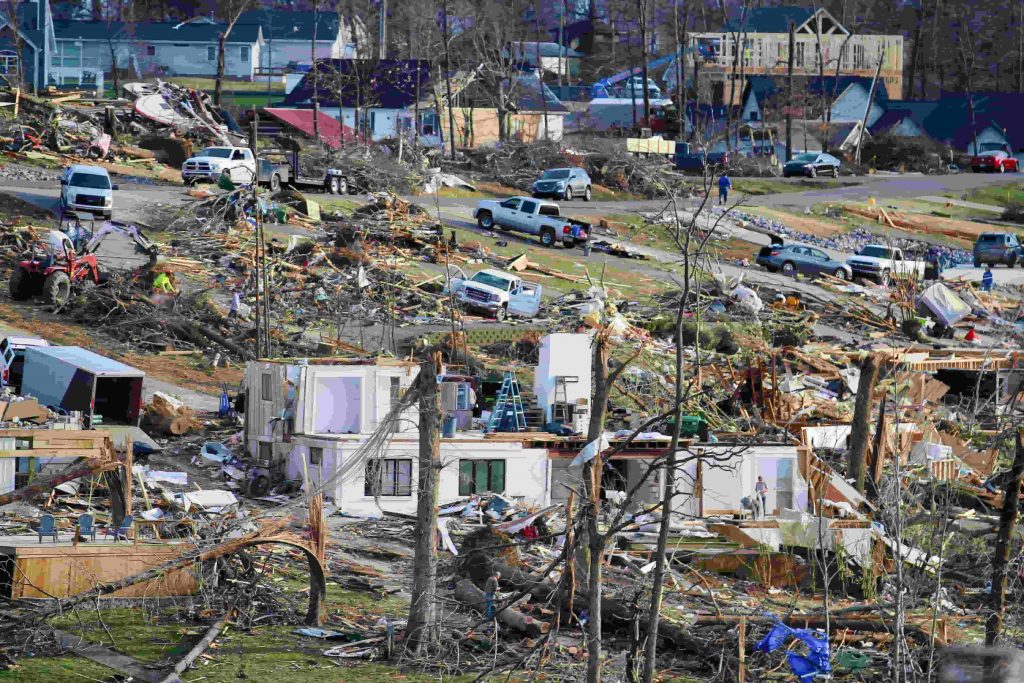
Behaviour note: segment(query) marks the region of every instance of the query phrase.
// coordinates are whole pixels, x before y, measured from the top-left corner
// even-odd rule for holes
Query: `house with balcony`
[[[784,77],[787,73],[789,58],[789,28],[794,27],[794,74],[802,77],[819,76],[821,67],[828,75],[874,77],[881,61],[880,79],[889,99],[900,99],[902,95],[903,39],[902,35],[853,34],[825,9],[796,7],[757,7],[729,21],[716,31],[693,33],[686,53],[687,73],[692,73],[696,60],[702,83],[709,83],[711,102],[740,105],[747,78],[753,76]]]
[[[181,22],[66,21],[54,21],[55,45],[51,73],[57,85],[80,85],[74,82],[75,70],[80,68],[109,74],[114,67],[131,72],[137,78],[156,76],[215,76],[217,72],[218,35],[227,30],[227,25],[204,16]],[[260,25],[236,23],[225,40],[225,76],[252,80],[259,62],[264,41]]]
[[[51,59],[55,46],[54,29],[49,3],[43,0],[17,4],[17,25],[13,25],[6,11],[0,18],[0,75],[12,86],[21,85],[31,90],[38,90],[46,87],[51,67]]]

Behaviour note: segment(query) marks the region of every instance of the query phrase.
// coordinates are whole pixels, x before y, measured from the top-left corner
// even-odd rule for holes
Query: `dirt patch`
[[[240,384],[244,375],[244,370],[240,367],[222,366],[215,368],[210,367],[209,362],[201,356],[174,356],[144,355],[128,353],[121,356],[122,361],[139,369],[156,378],[195,390],[210,393],[218,393],[225,387],[235,387]]]
[[[52,223],[54,217],[51,213],[12,194],[6,194],[0,205],[0,219],[13,224],[23,225],[27,224],[36,225],[43,223]]]

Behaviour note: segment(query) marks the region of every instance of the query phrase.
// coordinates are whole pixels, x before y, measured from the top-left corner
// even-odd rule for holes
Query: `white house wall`
[[[113,44],[120,68],[127,68],[133,64],[137,64],[143,75],[161,71],[169,75],[215,76],[217,70],[216,43],[192,43],[146,42],[133,39],[114,39]],[[261,46],[257,43],[246,44],[228,43],[225,47],[225,74],[237,78],[251,78],[259,62]],[[58,40],[58,50],[64,45],[81,45],[83,57],[88,60],[87,68],[95,68],[92,63],[107,72],[112,68],[111,44],[106,41],[84,40]],[[249,54],[248,59],[242,59],[242,47],[248,48]],[[154,55],[147,55],[148,46],[153,48]],[[209,59],[209,49],[213,48],[213,59]],[[55,66],[61,66],[55,59]]]
[[[290,479],[303,479],[307,474],[313,485],[330,480],[324,492],[346,515],[377,515],[381,511],[416,514],[418,471],[418,443],[410,440],[395,440],[389,445],[383,459],[410,459],[412,467],[412,484],[409,496],[381,496],[378,503],[373,496],[366,496],[365,461],[361,460],[346,472],[341,472],[356,455],[362,439],[329,439],[301,436],[296,438],[288,461],[287,474]],[[550,472],[546,449],[525,449],[518,443],[487,443],[458,439],[444,439],[440,446],[442,466],[439,481],[439,499],[441,503],[459,498],[459,461],[465,459],[479,460],[498,459],[505,461],[505,496],[537,507],[549,505],[549,490]],[[309,447],[324,448],[319,467],[309,462]]]
[[[359,433],[371,434],[390,409],[390,402],[377,394],[377,378],[397,377],[402,394],[409,387],[418,372],[418,368],[408,368],[397,366],[311,366],[301,367],[298,388],[298,400],[296,410],[296,433],[305,435]],[[399,423],[399,432],[416,432],[416,409],[410,409]],[[358,420],[346,412],[346,406],[353,410],[357,404],[359,408]],[[359,396],[348,393],[358,379]],[[328,389],[333,386],[339,388],[339,393],[332,396]]]
[[[705,456],[702,462],[703,510],[705,516],[742,510],[741,498],[754,496],[754,487],[758,476],[763,476],[768,487],[767,506],[769,513],[779,507],[779,490],[791,493],[793,509],[807,510],[807,484],[799,474],[797,448],[793,446],[701,446],[681,452],[681,457],[689,457],[698,452]],[[689,510],[695,515],[694,485],[696,470],[696,463],[689,463],[683,468],[689,476],[678,477],[677,488]],[[733,456],[718,462],[715,457],[727,456],[733,452]]]
[[[265,39],[261,52],[260,65],[264,68],[284,68],[293,63],[309,64],[311,60],[312,50],[311,41],[300,41],[275,39]],[[343,39],[340,32],[337,40],[317,40],[316,45],[315,59],[339,58],[343,56],[344,46]]]
[[[590,335],[571,333],[555,333],[542,337],[539,353],[539,361],[534,376],[534,392],[537,397],[537,405],[544,410],[545,422],[550,421],[552,412],[551,408],[555,398],[558,377],[574,377],[579,381],[566,384],[566,398],[571,405],[585,399],[587,411],[586,418],[576,425],[585,433],[589,426],[589,404],[591,393],[592,363],[591,340]]]

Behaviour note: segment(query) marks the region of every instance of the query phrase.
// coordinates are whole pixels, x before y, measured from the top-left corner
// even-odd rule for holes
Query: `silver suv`
[[[586,171],[581,168],[557,168],[545,171],[531,186],[531,193],[534,198],[543,198],[548,197],[562,199],[570,201],[579,196],[585,201],[590,201],[592,194],[592,181]]]

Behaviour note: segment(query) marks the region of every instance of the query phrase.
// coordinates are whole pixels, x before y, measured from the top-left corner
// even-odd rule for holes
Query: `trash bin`
[[[456,431],[456,427],[457,421],[455,417],[449,415],[444,418],[442,424],[442,434],[443,438],[454,438]]]

